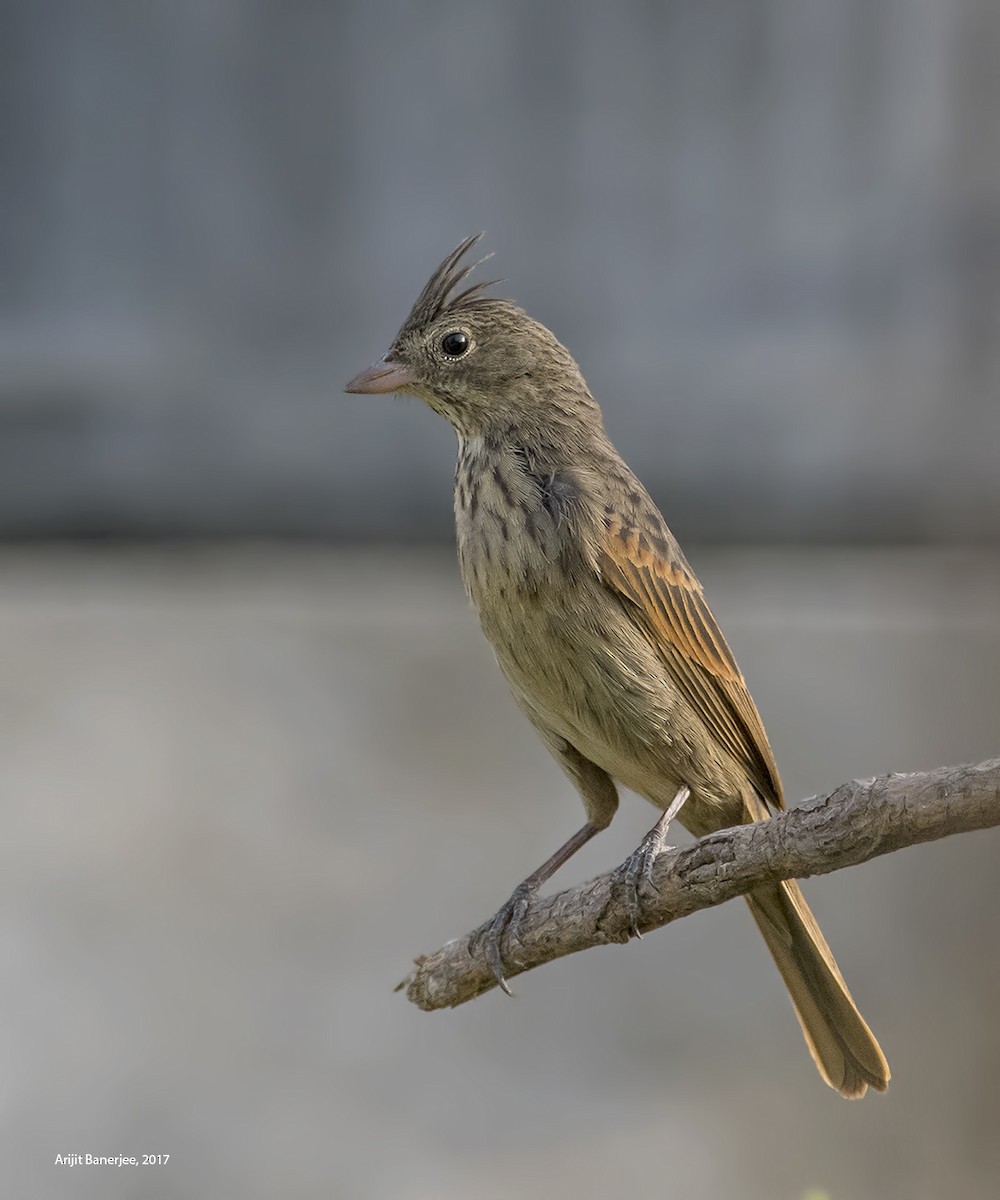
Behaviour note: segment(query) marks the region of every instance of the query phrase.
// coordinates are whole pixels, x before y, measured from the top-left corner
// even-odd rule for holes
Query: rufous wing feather
[[[627,601],[636,619],[657,648],[678,689],[705,724],[713,739],[741,765],[763,801],[771,808],[783,807],[782,790],[777,767],[762,723],[739,668],[704,597],[702,588],[652,504],[652,515],[628,519],[617,513],[607,516],[597,563],[604,581]]]

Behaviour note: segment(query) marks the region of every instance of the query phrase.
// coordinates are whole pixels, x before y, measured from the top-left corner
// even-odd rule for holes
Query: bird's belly
[[[563,595],[533,596],[526,604],[507,604],[495,612],[481,606],[480,619],[517,701],[536,725],[564,739],[624,785],[658,804],[668,804],[679,786],[674,767],[687,757],[680,700],[657,654],[622,613],[595,589],[593,600],[568,606]]]
[[[683,784],[693,792],[680,816],[681,823],[698,835],[742,820],[741,781],[736,765],[707,738],[701,720],[679,693],[658,654],[618,605],[610,604],[596,587],[591,595],[560,587],[547,596],[536,594],[517,604],[508,602],[495,610],[481,605],[479,617],[517,702],[546,739],[561,738],[627,788],[665,809]]]

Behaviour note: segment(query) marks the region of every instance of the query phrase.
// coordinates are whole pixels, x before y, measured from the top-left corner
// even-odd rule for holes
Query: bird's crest
[[[422,290],[403,326],[401,333],[425,327],[445,312],[454,309],[499,281],[494,279],[481,281],[470,286],[453,296],[453,292],[470,273],[492,257],[492,252],[475,262],[463,265],[461,261],[483,236],[481,232],[466,238],[448,255],[434,272]]]

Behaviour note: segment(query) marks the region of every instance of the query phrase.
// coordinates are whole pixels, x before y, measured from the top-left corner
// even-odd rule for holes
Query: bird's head
[[[574,360],[553,334],[512,302],[481,294],[496,280],[484,281],[456,291],[473,269],[487,259],[466,265],[461,262],[482,235],[465,239],[434,271],[384,357],[351,380],[345,391],[366,394],[406,393],[416,395],[451,422],[461,436],[471,437],[498,429],[538,424],[546,417],[577,406],[597,410]]]

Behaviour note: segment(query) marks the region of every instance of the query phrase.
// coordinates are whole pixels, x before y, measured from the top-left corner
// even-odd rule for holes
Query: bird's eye
[[[447,333],[442,339],[441,348],[445,354],[451,357],[460,357],[468,351],[470,343],[468,335],[459,330]]]

